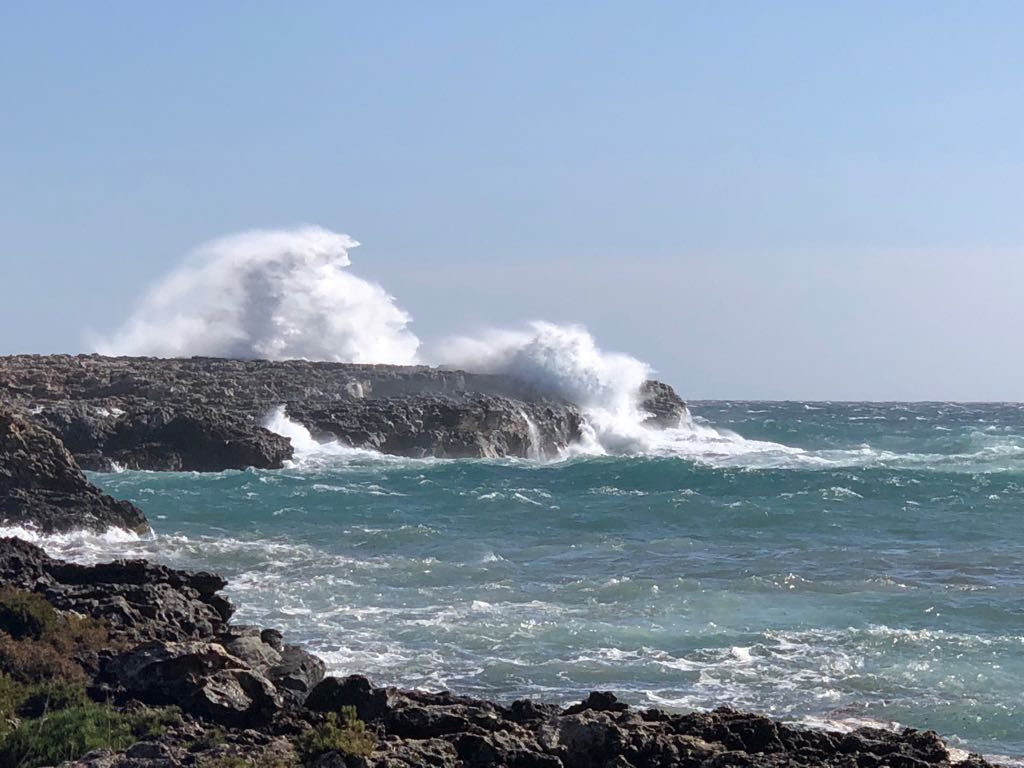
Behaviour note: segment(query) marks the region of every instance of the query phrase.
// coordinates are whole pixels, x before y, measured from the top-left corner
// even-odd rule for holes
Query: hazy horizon
[[[249,229],[318,224],[363,242],[352,254],[352,273],[383,286],[412,317],[411,329],[425,342],[538,320],[586,325],[603,349],[637,356],[688,399],[1024,401],[1024,363],[1017,353],[1024,277],[1024,134],[1024,52],[1016,39],[1024,9],[1015,3],[865,3],[841,8],[808,2],[742,5],[568,3],[542,12],[453,3],[438,8],[400,2],[383,7],[314,3],[297,10],[280,6],[170,8],[111,2],[106,13],[67,2],[0,10],[0,89],[10,118],[0,125],[0,221],[4,299],[0,312],[0,354],[90,352],[89,336],[110,334],[130,316],[144,293],[205,241]]]

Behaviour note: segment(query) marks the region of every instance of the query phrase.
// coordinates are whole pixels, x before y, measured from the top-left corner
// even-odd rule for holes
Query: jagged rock
[[[85,468],[97,471],[109,471],[115,465],[128,469],[145,469],[171,471],[217,471],[250,467],[276,469],[293,456],[293,448],[289,440],[264,428],[253,418],[219,408],[192,406],[186,403],[172,406],[144,406],[127,411],[118,407],[91,407],[82,403],[64,401],[37,407],[35,418],[62,437],[67,447],[78,457]]]
[[[580,417],[575,407],[564,404],[512,401],[505,397],[477,393],[452,396],[424,395],[395,398],[353,400],[324,407],[303,403],[290,404],[287,413],[320,436],[340,439],[350,444],[400,456],[437,458],[530,456],[535,453],[552,456],[579,437]]]
[[[148,704],[177,705],[185,712],[223,723],[236,725],[266,722],[284,703],[282,696],[268,679],[217,643],[198,641],[175,642],[155,641],[137,647],[113,658],[102,668],[100,681],[104,690],[121,697],[135,699]]]
[[[359,718],[365,721],[374,721],[385,717],[389,710],[387,693],[384,689],[374,688],[366,677],[361,675],[353,675],[342,679],[334,677],[326,677],[312,689],[305,701],[305,706],[312,710],[322,712],[337,712],[343,707],[354,707]]]
[[[619,712],[628,710],[628,706],[622,702],[618,701],[614,694],[610,692],[602,692],[594,691],[589,694],[587,698],[582,702],[569,707],[561,714],[566,715],[577,714],[586,711],[608,711]]]
[[[104,530],[112,526],[139,532],[149,530],[144,513],[129,502],[116,500],[89,483],[73,457],[59,439],[24,414],[5,407],[0,407],[0,524],[29,526],[45,533],[65,532],[73,529]]]
[[[274,643],[275,636],[255,627],[232,627],[228,632],[222,633],[216,637],[229,653],[242,660],[251,668],[265,677],[270,681],[286,703],[302,704],[310,693],[324,678],[325,666],[321,660],[298,646]]]
[[[51,558],[39,547],[16,538],[0,538],[0,583],[43,594],[56,608],[100,619],[107,625],[113,637],[123,642],[143,642],[153,640],[182,640],[212,638],[224,628],[233,611],[231,604],[217,593],[227,583],[219,577],[205,572],[191,573],[141,561],[119,561],[91,566],[85,566]]]
[[[686,404],[669,384],[653,380],[647,380],[641,389],[639,404],[641,410],[649,414],[644,424],[655,427],[666,428],[679,426],[683,419],[688,416]]]

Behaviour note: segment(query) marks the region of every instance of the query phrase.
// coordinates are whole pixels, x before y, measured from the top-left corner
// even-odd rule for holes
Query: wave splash
[[[578,325],[558,325],[546,322],[532,322],[525,331],[491,330],[477,337],[456,337],[442,343],[438,356],[447,365],[477,372],[506,374],[528,383],[540,391],[567,399],[580,407],[586,418],[581,441],[569,449],[566,455],[651,455],[720,458],[754,453],[795,454],[801,452],[776,443],[748,440],[734,433],[717,429],[697,421],[685,410],[677,425],[667,428],[651,427],[646,422],[649,417],[640,400],[641,389],[653,372],[649,365],[627,354],[603,351],[585,328]]]
[[[295,230],[253,230],[211,242],[201,247],[147,294],[133,315],[111,336],[94,341],[93,348],[104,354],[170,357],[199,355],[249,359],[300,359],[358,363],[420,364],[420,341],[409,327],[411,317],[384,288],[350,273],[349,251],[358,245],[354,238],[309,225]],[[583,326],[535,322],[521,331],[491,331],[475,337],[456,337],[441,343],[429,362],[476,372],[508,374],[543,392],[577,403],[586,416],[582,439],[566,455],[645,454],[698,456],[784,450],[785,446],[755,442],[696,423],[686,413],[676,428],[651,429],[639,400],[641,388],[652,372],[648,365],[630,355],[603,351]],[[308,434],[299,434],[282,414],[273,418],[304,456],[313,452]],[[339,453],[341,448],[315,451],[323,456]]]
[[[352,237],[311,226],[292,230],[256,230],[221,239],[202,246],[147,294],[134,314],[112,336],[95,340],[94,348],[103,354],[169,357],[200,355],[239,358],[322,360],[340,362],[411,364],[418,362],[419,339],[408,328],[411,318],[382,287],[345,271],[351,263],[347,251],[359,245]]]

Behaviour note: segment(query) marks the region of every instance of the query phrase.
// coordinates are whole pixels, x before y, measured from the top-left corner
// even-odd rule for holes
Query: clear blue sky
[[[1024,399],[1024,44],[1024,4],[1017,2],[717,2],[5,3],[0,10],[0,352],[85,351],[85,330],[110,331],[128,313],[138,294],[200,242],[241,229],[313,223],[351,234],[365,245],[353,253],[356,273],[382,282],[415,317],[414,330],[424,339],[539,318],[586,323],[604,346],[641,356],[689,397]]]

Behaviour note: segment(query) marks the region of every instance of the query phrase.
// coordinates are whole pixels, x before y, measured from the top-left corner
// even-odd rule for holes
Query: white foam
[[[437,355],[446,365],[477,372],[502,373],[528,383],[540,391],[576,403],[586,416],[581,439],[564,452],[563,459],[584,455],[651,455],[719,458],[744,454],[774,452],[789,455],[801,452],[778,444],[747,440],[738,435],[698,423],[685,413],[678,426],[666,429],[652,428],[644,423],[648,416],[640,402],[641,388],[653,371],[647,364],[629,355],[602,350],[585,328],[579,325],[559,325],[538,321],[519,331],[491,330],[477,337],[456,337],[443,343]]]
[[[285,465],[292,468],[336,463],[362,459],[381,460],[386,457],[376,451],[351,446],[336,440],[317,441],[307,428],[287,415],[285,406],[279,405],[272,409],[263,422],[263,426],[270,431],[289,439],[294,450],[293,459]]]
[[[111,527],[101,532],[82,529],[78,529],[60,533],[43,533],[31,526],[0,526],[0,537],[15,537],[35,544],[52,556],[83,562],[96,562],[114,556],[122,557],[141,543],[151,541],[154,537],[152,533],[142,535],[125,529]]]

